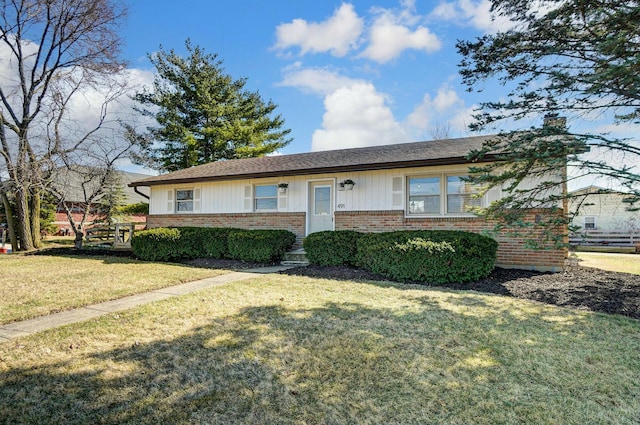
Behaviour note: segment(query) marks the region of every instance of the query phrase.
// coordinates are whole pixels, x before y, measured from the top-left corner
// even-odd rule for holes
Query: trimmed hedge
[[[180,230],[176,228],[155,228],[135,233],[131,241],[132,250],[134,255],[138,258],[150,261],[169,261],[179,259],[180,255],[177,249],[180,243]]]
[[[178,227],[176,228],[158,228],[137,232],[132,239],[132,249],[135,256],[141,259],[152,261],[167,261],[196,258],[231,258],[245,261],[268,262],[280,259],[286,251],[290,249],[296,238],[292,232],[284,230],[246,230],[230,228]]]
[[[364,234],[354,231],[345,230],[341,231],[325,231],[313,233],[309,235],[304,239],[303,244],[307,259],[310,263],[324,266],[355,265],[357,250],[357,241]]]
[[[437,284],[442,283],[475,281],[488,275],[494,269],[498,243],[491,238],[475,233],[459,231],[405,231],[365,234],[358,241],[357,266],[397,281],[417,281]]]
[[[464,282],[473,281],[486,276],[493,270],[496,258],[497,242],[490,238],[475,233],[458,231],[425,231],[402,231],[383,233],[361,233],[353,231],[332,231],[313,233],[306,238],[303,244],[310,263],[322,265],[354,265],[398,281],[416,281],[432,283]],[[178,228],[156,228],[136,233],[132,239],[132,251],[137,258],[153,261],[169,261],[190,258],[230,258],[244,261],[271,262],[282,258],[283,254],[291,248],[296,238],[292,232],[285,230],[246,230],[227,228],[182,227]]]
[[[232,228],[181,227],[180,227],[174,228],[157,228],[134,233],[132,240],[132,249],[135,256],[141,259],[152,261],[167,261],[197,258],[214,258],[218,259],[226,257],[228,249],[228,236],[230,232],[237,230]]]
[[[228,228],[185,227],[179,228],[181,234],[179,251],[180,249],[181,258],[191,259],[196,258],[211,258],[220,259],[226,257],[228,250],[228,235],[232,232],[238,229]]]
[[[286,230],[235,230],[229,234],[228,241],[228,254],[229,258],[245,261],[266,262],[274,261],[282,258],[283,254],[289,250],[295,241],[296,237],[294,233]]]

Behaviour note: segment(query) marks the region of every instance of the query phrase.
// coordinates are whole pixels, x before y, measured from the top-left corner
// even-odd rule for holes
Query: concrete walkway
[[[174,297],[225,284],[253,278],[258,274],[266,274],[275,273],[295,266],[273,266],[246,270],[239,272],[232,272],[213,277],[155,290],[148,292],[62,312],[23,321],[0,325],[0,343],[19,337],[28,335],[60,326],[83,321],[100,316],[133,308],[137,306]]]

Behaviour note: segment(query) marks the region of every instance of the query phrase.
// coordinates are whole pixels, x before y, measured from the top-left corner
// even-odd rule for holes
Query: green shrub
[[[437,284],[442,283],[474,281],[488,275],[494,269],[497,249],[497,242],[490,238],[475,233],[458,231],[401,231],[395,232],[363,235],[358,241],[357,265],[397,281],[417,281]]]
[[[167,261],[179,259],[180,255],[178,250],[180,241],[180,231],[176,228],[156,228],[152,229],[136,232],[132,238],[131,242],[133,254],[138,258],[149,261]]]
[[[281,259],[284,253],[289,250],[295,241],[295,234],[286,230],[235,230],[229,233],[228,242],[228,255],[230,258],[244,261],[269,262]]]
[[[325,266],[350,265],[354,265],[357,253],[357,241],[363,234],[355,231],[346,230],[342,231],[325,231],[313,233],[307,236],[303,242],[303,246],[305,250],[307,259],[310,263]]]
[[[220,259],[226,257],[228,250],[228,236],[230,232],[238,229],[226,228],[186,227],[179,227],[180,235],[180,242],[178,250],[181,258],[189,259],[196,258],[211,258]]]
[[[151,261],[163,261],[199,258],[223,258],[227,255],[228,234],[237,229],[225,228],[181,227],[174,228],[158,228],[135,233],[132,242],[132,249],[136,257]]]

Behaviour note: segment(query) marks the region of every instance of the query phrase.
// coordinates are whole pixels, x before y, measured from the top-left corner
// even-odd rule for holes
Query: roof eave
[[[288,170],[273,171],[217,176],[193,177],[162,180],[153,180],[147,181],[131,182],[128,186],[132,187],[165,185],[170,184],[185,184],[199,182],[221,181],[242,180],[256,178],[286,177],[313,174],[317,174],[343,172],[384,170],[393,169],[445,165],[453,165],[491,162],[496,160],[495,155],[486,155],[483,159],[473,162],[469,161],[466,157],[459,157],[435,159],[387,162],[368,164],[358,164],[330,167],[309,168]]]

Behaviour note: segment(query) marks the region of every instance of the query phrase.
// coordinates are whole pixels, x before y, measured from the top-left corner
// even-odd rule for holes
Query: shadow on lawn
[[[608,271],[578,266],[569,261],[563,273],[549,273],[525,270],[495,268],[490,275],[474,282],[434,285],[434,287],[474,291],[508,296],[523,299],[527,299],[560,306],[610,314],[618,314],[640,320],[640,275]],[[384,277],[358,268],[346,266],[321,266],[312,265],[285,270],[281,274],[345,281],[386,281]],[[137,263],[131,252],[100,250],[76,250],[72,248],[52,248],[37,252],[31,255],[58,255],[76,258],[101,256],[105,263]],[[257,263],[246,263],[234,260],[196,259],[175,263],[195,267],[201,267],[232,270],[240,270],[268,265]],[[412,283],[425,286],[429,284],[417,282]]]
[[[47,248],[31,252],[25,253],[25,255],[40,256],[47,256],[80,259],[84,258],[89,259],[101,259],[104,263],[111,264],[130,264],[139,263],[143,260],[136,259],[131,251],[126,251],[98,249],[85,249],[79,250],[72,247],[55,247],[53,248]]]
[[[560,273],[549,273],[526,270],[495,268],[489,276],[473,282],[433,285],[433,287],[489,293],[536,301],[559,306],[612,314],[618,314],[640,320],[640,275],[602,270],[568,264],[566,270]],[[284,271],[283,274],[297,275],[338,280],[381,281],[385,278],[354,267],[339,266],[333,267],[309,266]],[[417,282],[412,283],[425,286],[429,284]]]
[[[525,329],[513,309],[496,309],[497,302],[481,295],[461,295],[452,293],[431,301],[427,295],[408,300],[407,310],[368,307],[356,304],[328,303],[317,309],[287,309],[285,299],[278,305],[250,307],[233,316],[224,317],[176,337],[140,343],[130,341],[108,351],[90,352],[90,347],[56,352],[39,360],[39,366],[0,368],[0,423],[125,424],[238,423],[468,423],[479,417],[488,422],[517,422],[520,409],[534,411],[539,421],[570,423],[577,404],[588,404],[600,384],[608,388],[616,383],[603,376],[603,384],[590,376],[599,365],[585,365],[576,357],[565,358],[564,352],[589,351],[591,356],[602,356],[616,368],[615,361],[604,354],[609,350],[607,340],[620,338],[615,329],[605,336],[570,329],[577,322],[594,319],[565,311],[553,312],[565,319],[564,323],[545,321],[545,307],[520,313],[532,320]],[[563,376],[571,386],[570,409],[564,409]],[[554,346],[544,357],[532,356],[523,368],[521,356]],[[638,356],[638,352],[617,345],[615,357]],[[614,402],[619,406],[629,402],[618,398]],[[549,375],[540,375],[536,368],[544,368]],[[528,387],[525,398],[521,388]]]
[[[109,256],[123,258],[135,258],[131,250],[121,250],[101,249],[95,248],[77,249],[73,247],[53,247],[51,248],[46,248],[31,252],[26,253],[26,255],[33,255],[40,256],[38,255],[51,256],[61,256],[65,257],[69,256],[76,257],[84,257]]]

